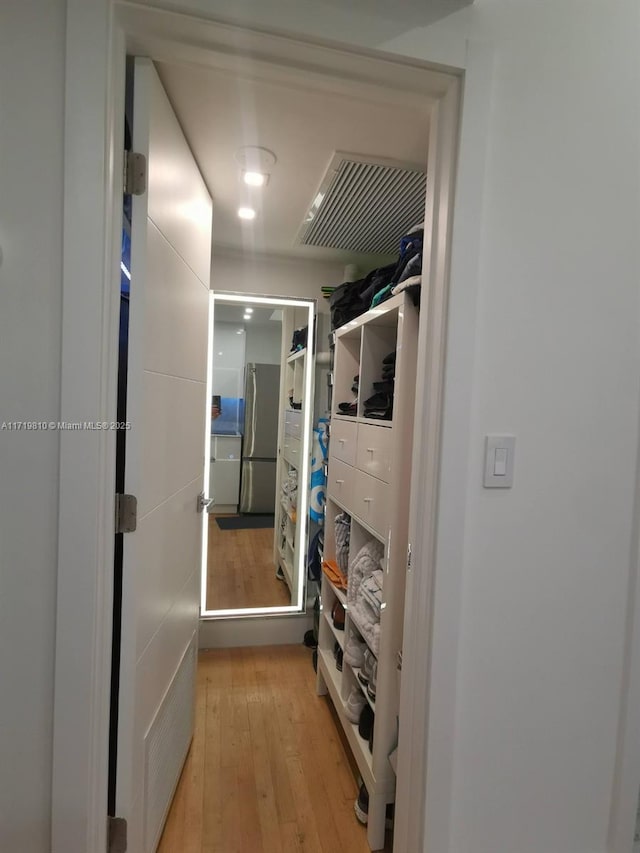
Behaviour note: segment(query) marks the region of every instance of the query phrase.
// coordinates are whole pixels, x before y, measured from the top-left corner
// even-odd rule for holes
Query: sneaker
[[[353,635],[349,637],[344,650],[344,660],[351,666],[355,668],[362,668],[364,661],[364,656],[366,648],[366,644],[362,641],[360,641]]]
[[[362,824],[366,825],[368,821],[368,813],[369,795],[366,786],[362,783],[356,800],[354,805],[354,809],[357,820]]]
[[[377,664],[377,662],[374,658],[372,665],[372,669],[366,689],[369,697],[375,703],[376,695]]]
[[[337,640],[334,645],[333,655],[336,661],[336,667],[339,672],[341,672],[343,667],[343,652]]]
[[[372,671],[375,659],[370,650],[367,647],[364,652],[364,658],[362,666],[357,675],[358,679],[363,686],[367,687]]]
[[[348,697],[345,708],[345,715],[353,724],[358,724],[364,709],[369,707],[364,696],[358,687],[353,687]]]
[[[357,819],[361,824],[366,825],[368,821],[368,815],[369,795],[365,785],[362,782],[359,792],[358,797],[354,805],[354,811]],[[394,814],[394,803],[389,803],[386,807],[385,829],[389,830],[393,828]]]

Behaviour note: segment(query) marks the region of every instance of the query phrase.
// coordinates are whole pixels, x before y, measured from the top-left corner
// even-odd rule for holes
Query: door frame
[[[424,508],[420,516],[413,511],[410,536],[422,570],[412,569],[413,604],[405,622],[405,654],[401,705],[422,747],[399,757],[408,801],[397,817],[397,837],[416,839],[415,851],[424,849],[427,790],[427,747],[436,737],[430,714],[429,672],[434,670],[436,650],[432,641],[427,666],[417,646],[433,633],[432,602],[436,555],[441,449],[453,208],[462,107],[462,71],[363,49],[286,37],[123,2],[68,0],[65,104],[64,273],[61,421],[112,421],[116,420],[116,404],[125,58],[127,51],[164,60],[206,62],[212,50],[226,56],[231,68],[237,61],[238,42],[247,52],[258,43],[272,63],[296,67],[311,80],[318,64],[335,76],[357,81],[363,92],[386,85],[390,77],[412,79],[433,105],[430,146],[432,191],[429,202],[432,227],[424,236],[432,251],[426,307],[427,322],[421,323],[418,372],[425,384],[417,401],[414,458],[413,504]],[[115,433],[108,430],[60,432],[60,498],[52,804],[52,853],[82,853],[106,849],[106,826],[115,462]],[[488,98],[486,50],[477,49],[480,86],[476,106]],[[477,250],[479,224],[466,220],[457,232],[463,244]],[[470,181],[465,202],[479,204],[482,180]],[[442,660],[455,675],[455,654],[447,652]],[[441,722],[446,734],[453,725],[453,713]],[[450,778],[445,775],[439,793],[445,798]],[[473,294],[477,280],[473,271],[469,280]]]

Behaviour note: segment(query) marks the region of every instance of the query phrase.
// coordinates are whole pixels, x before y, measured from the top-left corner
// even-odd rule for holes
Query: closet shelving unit
[[[298,583],[296,569],[299,558],[300,537],[298,533],[297,502],[283,492],[283,486],[293,474],[298,480],[298,490],[301,485],[299,476],[302,452],[303,410],[291,408],[291,398],[295,404],[301,404],[305,397],[305,385],[307,348],[289,354],[284,365],[285,376],[283,385],[284,391],[283,411],[280,418],[281,432],[279,439],[278,468],[278,499],[276,509],[274,552],[274,562],[279,565],[292,595],[292,600],[296,599]]]
[[[357,678],[358,672],[344,660],[341,672],[337,670],[334,652],[336,641],[343,650],[352,635],[365,639],[357,611],[348,606],[348,595],[332,583],[323,572],[321,593],[322,607],[319,627],[317,693],[329,694],[369,794],[367,842],[373,851],[384,848],[386,806],[395,800],[395,771],[389,759],[397,744],[403,624],[414,401],[415,396],[418,311],[404,292],[366,313],[336,331],[325,529],[325,559],[336,559],[335,516],[344,511],[351,516],[349,559],[353,559],[367,540],[374,539],[383,544],[383,594],[377,652],[376,700],[372,701]],[[382,359],[395,349],[396,363],[393,415],[390,421],[364,417],[363,401],[374,394],[373,382],[380,380]],[[372,751],[345,713],[347,698],[354,687],[361,690],[375,713]],[[354,376],[360,376],[357,415],[342,415],[338,408],[339,402],[352,400]],[[340,601],[346,609],[345,630],[336,630],[330,618],[335,600]]]

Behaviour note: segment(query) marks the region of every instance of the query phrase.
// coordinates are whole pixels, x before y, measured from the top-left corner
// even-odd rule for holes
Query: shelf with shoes
[[[372,851],[384,848],[387,806],[395,801],[395,771],[389,759],[397,744],[399,704],[398,654],[402,648],[405,585],[418,327],[418,312],[407,294],[400,294],[335,331],[334,380],[329,448],[324,550],[325,563],[321,591],[324,619],[320,619],[317,693],[330,695],[368,793],[368,841]],[[339,589],[346,602],[342,671],[337,671],[333,654],[335,636],[329,619]],[[359,378],[355,415],[342,415],[339,406],[352,392],[354,377]]]

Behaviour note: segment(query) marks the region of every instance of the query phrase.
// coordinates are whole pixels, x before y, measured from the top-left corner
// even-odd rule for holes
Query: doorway
[[[443,97],[447,90],[449,85],[452,81],[447,75],[443,75],[438,73],[429,71],[432,76],[432,84],[435,80],[432,90],[432,103],[435,103],[439,98]],[[446,283],[446,276],[443,270],[436,269],[435,263],[432,271],[436,280],[441,274],[440,286],[444,287]],[[431,204],[437,203],[438,191],[438,180],[434,180],[434,197]],[[441,364],[436,361],[431,365],[431,369],[436,371],[436,379],[438,371],[441,369]],[[446,244],[448,230],[444,229],[439,232],[440,240],[444,239]],[[431,325],[439,319],[431,317],[430,321]],[[437,432],[434,438],[437,444]],[[442,227],[442,221],[440,221],[440,227]],[[440,321],[442,321],[442,316],[439,317]],[[425,73],[425,69],[420,70]],[[425,351],[423,347],[423,356]],[[434,223],[434,228],[437,226]],[[450,179],[451,175],[447,177]]]

